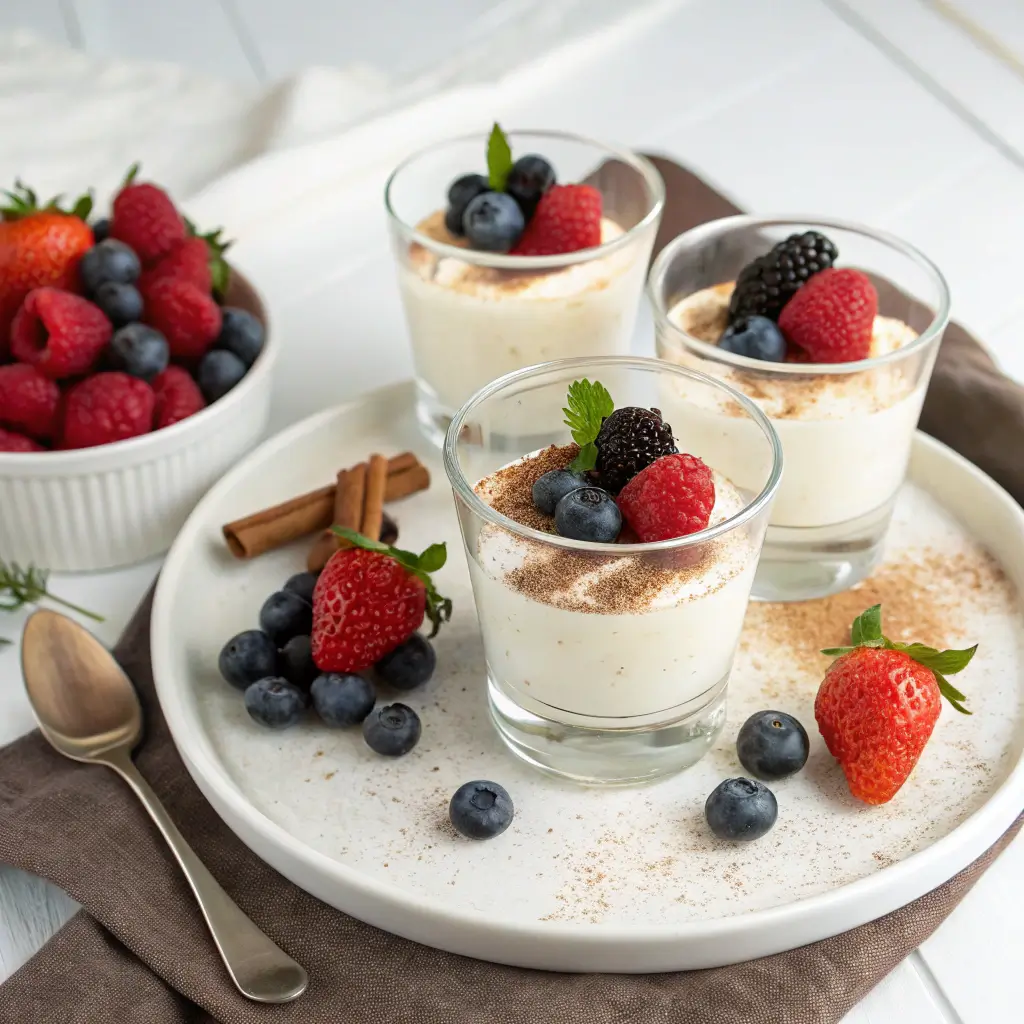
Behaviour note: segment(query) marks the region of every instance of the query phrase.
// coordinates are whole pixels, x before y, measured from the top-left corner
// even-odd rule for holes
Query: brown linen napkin
[[[796,950],[724,969],[645,976],[552,974],[493,965],[433,950],[371,928],[315,900],[258,860],[223,824],[195,787],[179,759],[154,695],[150,665],[148,600],[138,611],[115,652],[140,691],[149,730],[136,762],[207,866],[251,917],[310,971],[311,989],[295,1004],[274,1008],[248,1003],[235,993],[215,953],[190,892],[144,812],[113,772],[68,763],[35,733],[0,751],[0,861],[52,880],[86,907],[0,989],[0,1022],[41,1024],[238,1024],[267,1021],[313,1024],[516,1024],[617,1024],[626,1020],[640,1024],[834,1024],[942,922],[1021,827],[1022,817],[985,855],[947,883],[901,910],[849,932]],[[1018,497],[1024,493],[1024,469],[1012,467],[992,438],[1024,421],[1024,393],[998,376],[980,349],[966,337],[936,371],[934,413],[947,432],[943,438],[1001,478]],[[664,239],[694,223],[734,211],[734,206],[678,166],[659,159],[671,200]],[[950,396],[971,396],[978,409],[947,411]]]

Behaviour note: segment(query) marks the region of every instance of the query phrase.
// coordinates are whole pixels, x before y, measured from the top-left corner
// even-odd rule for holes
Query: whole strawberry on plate
[[[888,640],[881,631],[881,605],[872,606],[854,620],[851,633],[852,646],[822,650],[823,654],[837,657],[827,670],[815,701],[815,718],[827,747],[842,767],[852,794],[869,805],[889,802],[910,776],[934,729],[940,713],[943,696],[960,713],[971,714],[962,704],[967,698],[945,678],[963,670],[972,660],[978,645],[962,650],[938,650],[920,643],[901,643]]]
[[[433,626],[432,637],[451,615],[452,603],[437,592],[430,575],[444,566],[446,559],[446,545],[434,544],[418,555],[370,539],[351,530],[335,527],[334,532],[354,546],[335,553],[324,567],[313,593],[312,658],[322,672],[350,673],[365,670],[405,641],[429,618]]]

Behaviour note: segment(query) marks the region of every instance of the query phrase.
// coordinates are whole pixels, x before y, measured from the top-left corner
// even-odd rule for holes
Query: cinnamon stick
[[[333,522],[337,488],[333,483],[227,524],[222,529],[229,549],[235,557],[242,559],[252,558],[291,542],[301,537],[329,527]],[[387,461],[388,473],[384,501],[388,502],[404,498],[429,486],[429,472],[411,451],[394,456]]]
[[[367,463],[361,463],[350,469],[338,472],[332,525],[343,526],[352,530],[360,530],[362,522],[367,478]],[[341,541],[330,528],[323,530],[307,556],[307,568],[311,571],[318,571],[323,568],[329,558],[341,545]]]
[[[376,453],[371,455],[366,477],[365,494],[360,531],[365,536],[375,539],[379,538],[381,528],[388,470],[388,463],[385,457]]]

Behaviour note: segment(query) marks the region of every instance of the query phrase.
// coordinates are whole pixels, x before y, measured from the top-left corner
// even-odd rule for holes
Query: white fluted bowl
[[[199,413],[165,429],[117,443],[82,450],[0,454],[0,558],[59,571],[99,570],[129,565],[165,552],[199,499],[233,465],[263,437],[270,411],[272,372],[276,350],[262,302],[250,283],[233,271],[225,304],[244,308],[258,317],[268,329],[264,349],[244,379],[228,394]]]

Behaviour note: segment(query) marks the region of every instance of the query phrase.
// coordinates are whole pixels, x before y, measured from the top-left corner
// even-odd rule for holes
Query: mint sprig
[[[603,422],[614,410],[614,403],[608,391],[600,382],[584,379],[575,381],[568,387],[567,406],[562,410],[565,415],[564,423],[569,427],[573,440],[580,446],[580,451],[568,468],[574,472],[581,473],[594,469],[598,455],[595,442]]]
[[[973,714],[961,704],[968,698],[952,685],[946,677],[960,672],[967,667],[978,649],[978,644],[963,650],[939,650],[920,643],[904,643],[892,641],[883,635],[881,623],[881,604],[876,604],[855,618],[851,628],[851,646],[823,649],[820,653],[832,657],[839,657],[861,646],[899,651],[907,655],[933,672],[940,692],[959,713]]]
[[[497,192],[503,192],[513,164],[510,147],[507,138],[496,121],[488,138],[487,151],[488,182],[491,189]]]
[[[396,548],[365,536],[358,532],[336,525],[332,529],[335,535],[346,540],[356,547],[385,554],[397,561],[401,566],[424,583],[427,597],[426,612],[432,624],[431,638],[435,637],[442,624],[450,620],[452,612],[452,600],[439,594],[430,575],[443,567],[447,559],[446,543],[432,544],[420,554]]]

